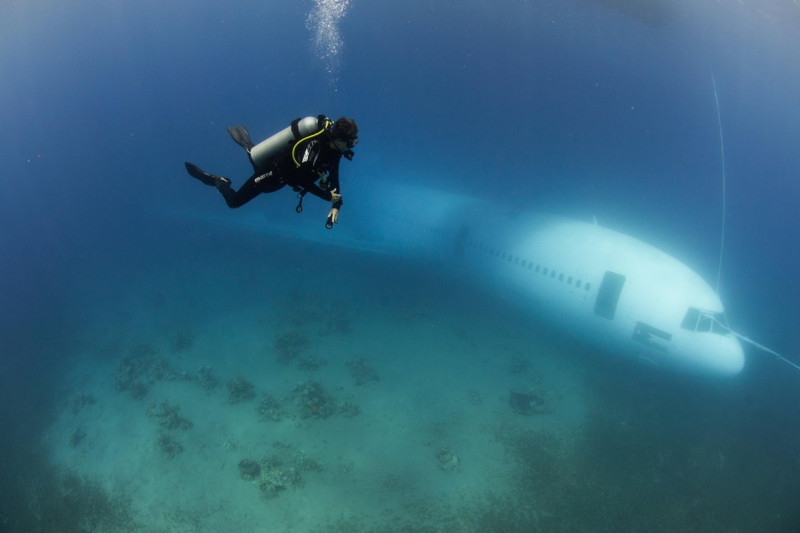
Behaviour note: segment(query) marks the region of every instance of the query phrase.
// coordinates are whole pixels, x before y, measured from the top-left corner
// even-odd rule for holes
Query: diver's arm
[[[333,205],[328,215],[328,222],[326,226],[330,228],[332,224],[338,223],[339,210],[343,203],[341,194],[340,194],[339,171],[339,164],[341,160],[341,154],[337,154],[337,156],[330,168],[328,177],[329,187],[333,194],[331,201]]]
[[[321,189],[319,186],[312,182],[310,183],[304,183],[302,187],[307,191],[316,196],[326,201],[334,203],[341,202],[341,194],[337,193],[336,189],[326,190]]]
[[[331,165],[328,175],[329,190],[335,190],[341,193],[341,189],[339,179],[339,163],[341,159],[341,155],[339,154]]]

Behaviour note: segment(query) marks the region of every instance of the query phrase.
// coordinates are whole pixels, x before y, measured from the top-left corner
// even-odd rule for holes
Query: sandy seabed
[[[582,369],[575,357],[565,357],[511,308],[488,309],[486,295],[453,297],[465,288],[421,269],[392,272],[393,282],[373,274],[386,258],[337,259],[332,279],[322,267],[286,269],[286,256],[260,267],[282,275],[251,284],[248,270],[225,278],[205,269],[183,276],[154,268],[108,302],[107,290],[86,298],[89,309],[70,356],[74,362],[64,380],[63,409],[45,439],[56,465],[101,487],[126,506],[126,519],[112,527],[142,531],[408,531],[474,529],[474,506],[515,497],[519,464],[508,444],[515,434],[548,434],[566,446],[580,430],[586,413]],[[528,414],[515,411],[510,404],[510,391],[532,394],[537,403]],[[325,298],[332,285],[339,296],[332,302]]]

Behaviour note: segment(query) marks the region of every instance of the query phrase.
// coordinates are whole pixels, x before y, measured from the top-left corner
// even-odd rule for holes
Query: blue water
[[[360,290],[346,268],[348,252],[269,240],[270,252],[254,251],[254,238],[168,215],[201,208],[224,211],[223,203],[185,175],[184,160],[240,181],[248,175],[248,162],[224,132],[227,125],[246,124],[255,140],[266,137],[296,117],[320,114],[353,116],[359,123],[360,141],[354,161],[342,164],[342,191],[380,191],[383,180],[421,182],[520,206],[599,221],[652,243],[686,262],[713,285],[717,282],[723,209],[721,142],[712,74],[715,78],[725,158],[725,239],[719,290],[733,328],[793,360],[800,361],[798,235],[800,95],[800,7],[787,2],[593,1],[527,2],[331,1],[221,3],[147,0],[134,3],[88,1],[75,5],[36,1],[0,3],[0,156],[4,194],[0,194],[0,369],[4,494],[0,501],[0,529],[15,531],[19,524],[52,531],[24,513],[36,486],[19,496],[19,481],[47,467],[41,440],[61,402],[59,377],[72,368],[75,340],[88,334],[82,328],[108,310],[108,330],[122,330],[146,316],[159,317],[158,293],[185,306],[189,324],[222,301],[230,310],[238,297],[219,288],[219,281],[244,272],[261,275],[256,260],[289,254],[318,264],[336,256],[330,283]],[[735,381],[705,387],[639,373],[644,385],[618,385],[628,369],[605,368],[591,381],[610,409],[635,410],[631,417],[663,436],[684,435],[672,450],[687,472],[670,489],[691,480],[696,499],[678,499],[670,519],[687,531],[792,531],[800,525],[794,506],[799,492],[798,434],[800,373],[759,351],[748,349],[748,367]],[[707,441],[735,442],[740,468],[723,482],[704,485],[705,470],[692,471],[691,447]],[[658,502],[641,499],[591,520],[598,531],[639,530]],[[642,491],[638,476],[615,478],[613,467],[598,463],[594,476],[610,479],[609,499],[618,502]],[[294,200],[288,195],[257,198],[243,210],[293,210]],[[127,318],[119,307],[138,289],[150,293]],[[283,257],[264,276],[278,279],[295,267]],[[572,508],[549,524],[568,532]],[[384,270],[378,267],[367,291],[380,291]],[[313,294],[325,294],[326,287],[313,283]],[[718,497],[697,504],[709,490]],[[650,403],[648,386],[661,394]]]

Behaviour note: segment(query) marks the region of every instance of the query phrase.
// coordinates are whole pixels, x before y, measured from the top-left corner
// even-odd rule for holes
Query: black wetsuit
[[[341,194],[339,182],[339,166],[342,154],[339,150],[330,146],[330,135],[326,132],[317,137],[301,142],[294,151],[294,155],[301,166],[296,165],[292,157],[292,146],[274,157],[264,166],[256,165],[251,159],[254,169],[254,173],[237,192],[227,183],[221,183],[216,186],[224,197],[228,206],[232,208],[240,207],[262,193],[274,192],[288,185],[300,192],[305,190],[326,201],[331,201],[332,197],[331,190]],[[316,182],[320,179],[324,187],[320,187]]]

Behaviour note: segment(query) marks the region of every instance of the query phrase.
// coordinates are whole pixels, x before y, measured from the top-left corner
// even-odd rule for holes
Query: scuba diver
[[[358,128],[354,119],[343,117],[333,122],[323,115],[294,120],[288,127],[257,145],[253,143],[245,126],[235,126],[226,128],[234,141],[246,150],[254,171],[250,178],[237,190],[232,189],[230,178],[209,174],[190,162],[185,163],[188,173],[203,183],[217,188],[230,208],[240,207],[262,193],[270,193],[289,185],[298,193],[299,202],[295,210],[301,213],[303,196],[309,192],[333,204],[325,224],[329,230],[338,220],[338,214],[343,202],[339,182],[339,164],[342,156],[351,161],[354,154],[352,150],[358,142]]]

